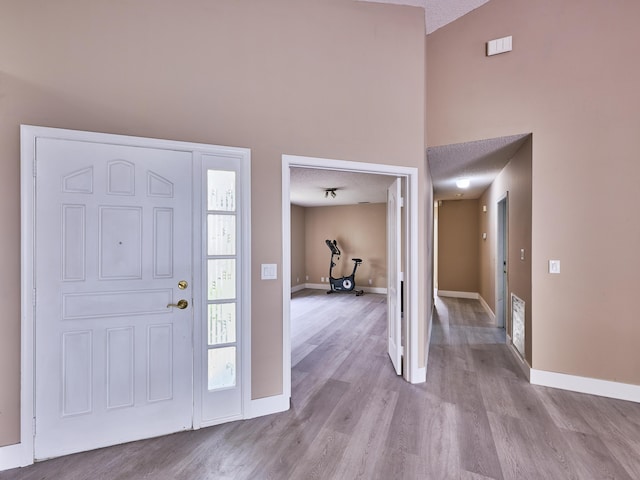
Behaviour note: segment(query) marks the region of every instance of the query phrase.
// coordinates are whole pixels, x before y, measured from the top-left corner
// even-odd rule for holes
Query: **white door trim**
[[[35,208],[35,138],[57,138],[102,143],[115,143],[131,146],[159,148],[192,152],[195,158],[197,152],[226,156],[242,162],[241,182],[244,207],[241,220],[244,229],[242,242],[243,268],[243,286],[246,290],[243,301],[243,311],[249,313],[243,316],[243,381],[243,416],[250,417],[251,403],[251,323],[250,319],[251,305],[250,287],[251,283],[250,192],[250,149],[158,139],[107,134],[25,125],[21,125],[21,345],[20,443],[0,448],[0,471],[32,464],[34,460],[34,399],[35,364],[34,333],[35,294],[34,290]],[[194,348],[194,398],[199,398],[202,385],[198,371],[199,360],[195,357],[201,350]],[[198,248],[193,251],[200,253],[201,236],[199,231],[201,222],[194,222],[194,239]],[[194,430],[200,426],[201,413],[197,410],[202,406],[194,400]],[[200,262],[194,262],[194,279],[201,271]],[[201,195],[197,182],[194,186],[194,195]],[[199,171],[200,165],[194,164],[194,172]],[[194,198],[194,203],[200,204],[200,197]],[[194,321],[194,333],[199,331]]]
[[[405,379],[414,384],[426,381],[426,367],[419,367],[418,356],[419,337],[418,332],[418,264],[408,259],[418,259],[418,168],[320,158],[291,155],[284,154],[282,158],[282,202],[283,264],[282,268],[283,284],[283,396],[288,402],[291,396],[291,346],[290,323],[291,268],[291,246],[290,235],[291,229],[290,206],[290,168],[294,167],[326,169],[404,177],[408,180],[405,205],[407,209],[408,221],[405,226],[405,233],[409,246],[407,253],[407,267],[405,271],[408,287],[405,291],[407,295],[407,314],[404,320],[407,334],[405,349],[405,358],[406,364]]]

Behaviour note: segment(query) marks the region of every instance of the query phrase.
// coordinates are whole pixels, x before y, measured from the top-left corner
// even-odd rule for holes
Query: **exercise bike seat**
[[[352,260],[357,263],[362,263],[362,259],[358,258],[353,258]]]

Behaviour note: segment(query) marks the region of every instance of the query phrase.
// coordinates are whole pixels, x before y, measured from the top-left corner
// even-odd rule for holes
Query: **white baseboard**
[[[481,304],[493,322],[495,323],[496,319],[494,312],[491,309],[485,300],[481,295],[478,295],[478,298]]]
[[[410,383],[415,384],[423,383],[426,382],[426,367],[418,367],[418,368],[413,369]]]
[[[33,452],[25,445],[21,443],[18,444],[0,447],[0,471],[21,467],[33,464]]]
[[[329,284],[321,284],[323,283],[318,284],[310,283],[306,283],[305,285],[304,283],[304,288],[311,289],[324,290],[328,290],[330,289]]]
[[[244,419],[243,415],[233,415],[226,417],[218,418],[214,420],[206,421],[202,421],[198,428],[193,428],[194,431],[201,428],[205,428],[235,421]]]
[[[358,286],[355,288],[363,290],[366,293],[387,294],[387,288],[379,287],[367,287],[365,286],[363,287]]]
[[[291,292],[292,294],[305,289],[306,288],[307,288],[305,284],[300,284],[296,286],[294,286],[291,288]]]
[[[372,287],[356,285],[355,289],[362,290],[366,293],[387,294],[387,289],[380,287]],[[329,283],[321,284],[308,283],[304,284],[303,288],[323,290],[330,290]],[[293,288],[292,291],[293,294]]]
[[[289,410],[290,406],[290,397],[283,395],[278,395],[252,400],[248,410],[245,414],[245,419],[249,419],[272,414],[278,413]]]
[[[640,403],[640,385],[635,385],[565,374],[533,369],[531,369],[530,380],[531,384],[555,388],[588,394]]]
[[[454,291],[438,290],[437,295],[441,297],[459,298],[474,299],[479,299],[480,295],[476,292],[464,292]]]

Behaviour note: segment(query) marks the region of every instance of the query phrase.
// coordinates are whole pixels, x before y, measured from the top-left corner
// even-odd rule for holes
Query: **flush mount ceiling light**
[[[326,189],[325,190],[325,198],[328,198],[330,194],[332,198],[336,198],[336,192],[337,188],[328,188]]]
[[[470,180],[467,178],[461,178],[456,181],[456,185],[458,188],[465,189],[469,187],[470,185]]]

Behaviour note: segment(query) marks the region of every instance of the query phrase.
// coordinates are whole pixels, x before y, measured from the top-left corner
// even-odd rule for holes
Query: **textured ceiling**
[[[490,0],[361,0],[377,3],[383,3],[405,5],[423,7],[425,11],[426,31],[427,35],[488,2]]]
[[[530,133],[428,148],[427,157],[434,188],[434,200],[476,199],[481,195],[520,148]],[[290,172],[290,200],[292,204],[307,207],[346,205],[362,203],[386,203],[386,190],[395,178],[391,176],[309,168],[291,167]],[[457,187],[455,181],[461,178],[469,178],[471,187],[463,190]],[[325,197],[325,190],[336,188],[336,197]]]
[[[428,148],[427,156],[434,187],[434,200],[463,199],[475,199],[481,195],[522,145],[529,134],[517,135]],[[469,188],[463,190],[456,186],[456,181],[461,178],[467,178],[471,181]]]
[[[290,170],[290,200],[292,204],[307,207],[344,205],[363,203],[385,203],[387,188],[395,178],[390,176],[308,168],[292,168]],[[336,188],[336,197],[325,198],[325,191],[329,188]]]

